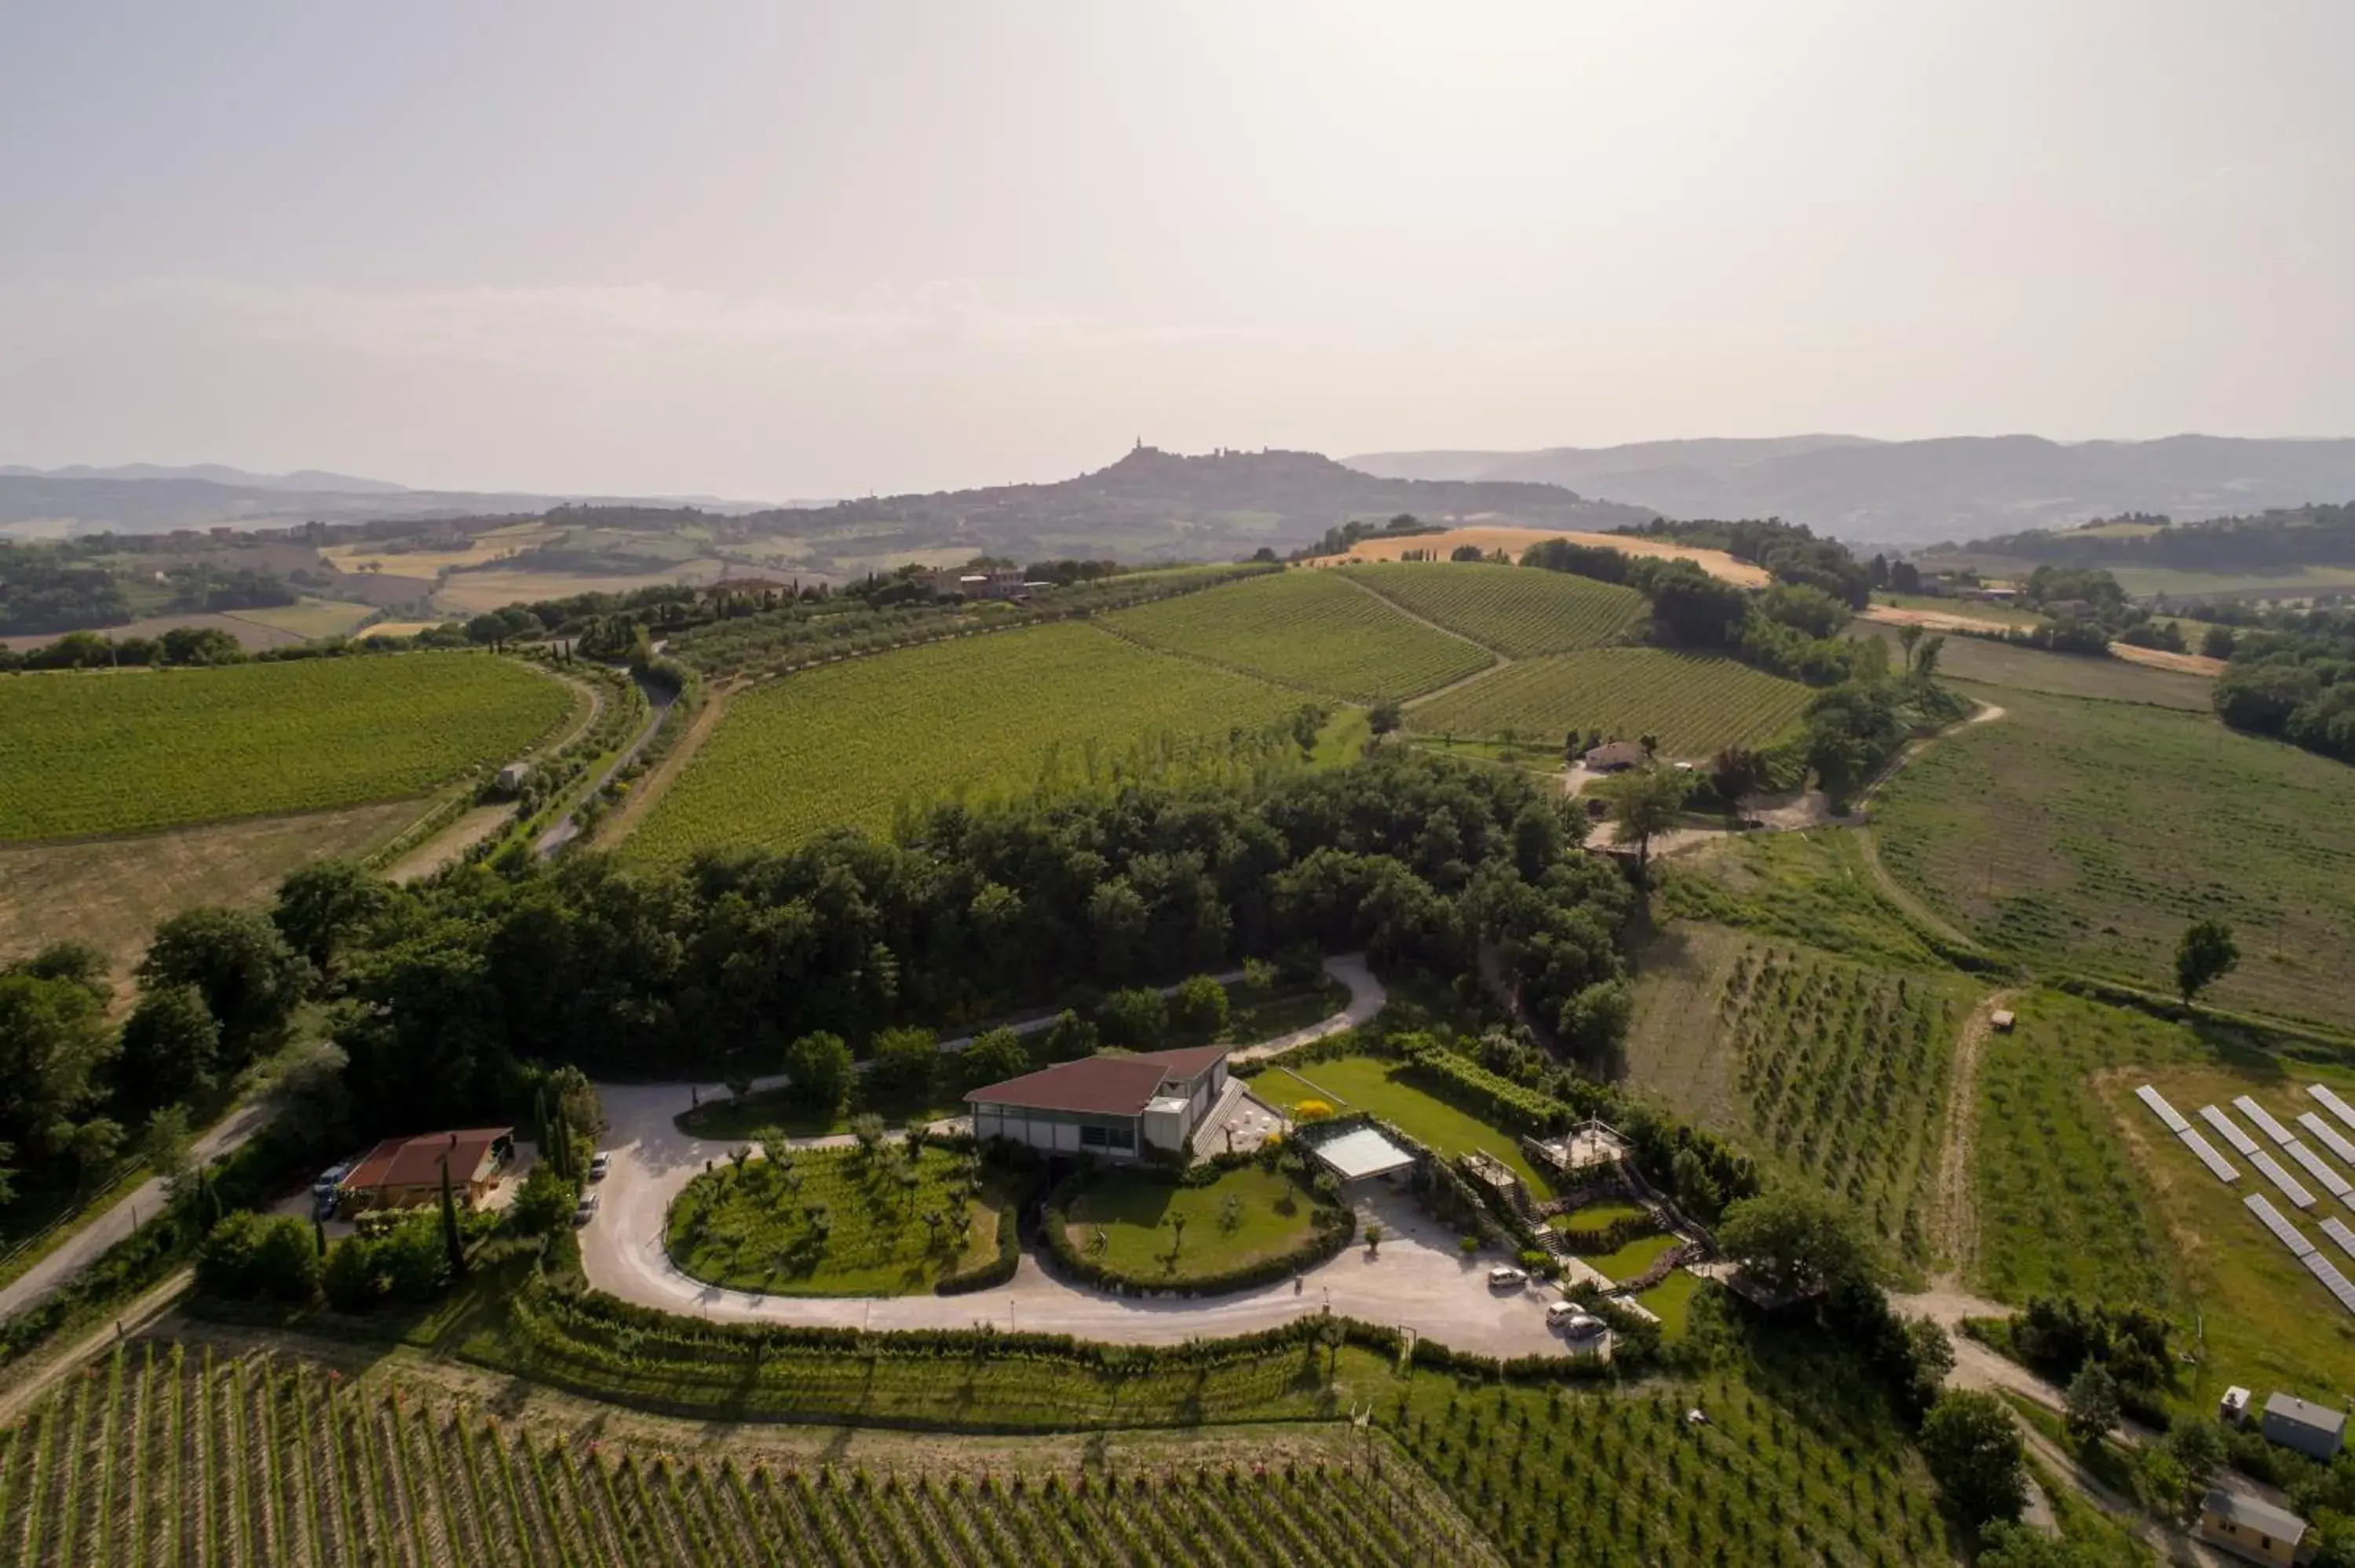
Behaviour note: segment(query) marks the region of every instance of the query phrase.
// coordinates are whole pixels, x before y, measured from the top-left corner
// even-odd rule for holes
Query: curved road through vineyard
[[[1533,1291],[1493,1294],[1484,1283],[1488,1260],[1462,1257],[1454,1234],[1427,1217],[1403,1194],[1379,1186],[1358,1202],[1359,1215],[1385,1227],[1378,1258],[1356,1245],[1291,1283],[1213,1298],[1123,1298],[1064,1283],[1026,1253],[1011,1283],[995,1289],[951,1297],[817,1298],[762,1295],[721,1288],[690,1277],[673,1266],[663,1245],[664,1219],[677,1192],[733,1146],[682,1133],[673,1118],[693,1102],[689,1084],[601,1086],[610,1133],[611,1172],[602,1183],[601,1211],[581,1234],[583,1262],[591,1285],[637,1304],[726,1321],[795,1322],[885,1330],[969,1327],[983,1320],[1010,1330],[1064,1333],[1114,1342],[1163,1343],[1255,1331],[1329,1308],[1350,1318],[1406,1327],[1456,1349],[1507,1355],[1560,1352],[1563,1342],[1544,1325],[1545,1298]],[[1254,1054],[1315,1038],[1369,1020],[1384,1002],[1384,990],[1361,962],[1343,958],[1327,966],[1351,991],[1347,1010],[1292,1036],[1249,1049]]]

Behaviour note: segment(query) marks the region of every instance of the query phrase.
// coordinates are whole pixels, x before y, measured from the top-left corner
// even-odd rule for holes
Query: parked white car
[[[1571,1340],[1590,1340],[1606,1331],[1607,1324],[1601,1319],[1588,1312],[1579,1303],[1561,1300],[1547,1308],[1547,1326],[1563,1332]]]
[[[1529,1277],[1527,1271],[1517,1266],[1507,1265],[1500,1265],[1491,1268],[1487,1277],[1490,1287],[1499,1289],[1519,1289],[1527,1284]]]
[[[595,1216],[600,1205],[600,1194],[591,1191],[583,1194],[581,1198],[574,1213],[573,1221],[576,1226],[585,1225]]]
[[[608,1151],[600,1150],[593,1153],[588,1168],[588,1176],[591,1181],[602,1181],[608,1173],[610,1162],[610,1155]]]

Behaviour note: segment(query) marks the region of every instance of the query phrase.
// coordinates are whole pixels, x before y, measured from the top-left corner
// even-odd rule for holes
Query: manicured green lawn
[[[1634,1299],[1660,1318],[1663,1336],[1671,1340],[1682,1338],[1688,1325],[1691,1301],[1702,1285],[1700,1277],[1679,1267],[1671,1272],[1660,1285],[1638,1294]]]
[[[1476,1118],[1398,1076],[1402,1065],[1385,1059],[1358,1056],[1338,1058],[1306,1065],[1296,1075],[1282,1068],[1271,1068],[1255,1081],[1254,1093],[1281,1110],[1302,1098],[1323,1097],[1334,1102],[1337,1109],[1363,1109],[1394,1125],[1407,1134],[1447,1156],[1480,1149],[1514,1169],[1539,1199],[1552,1195],[1552,1187],[1521,1151],[1514,1136]]]
[[[873,1157],[855,1149],[806,1151],[788,1160],[751,1160],[740,1170],[728,1162],[692,1181],[675,1202],[666,1231],[667,1250],[681,1268],[697,1278],[740,1289],[791,1295],[889,1295],[923,1291],[952,1272],[995,1256],[1000,1213],[994,1193],[975,1191],[975,1166],[969,1156],[934,1148],[923,1149],[911,1171],[899,1150],[888,1148]]]
[[[1638,1238],[1610,1253],[1587,1257],[1583,1260],[1616,1282],[1623,1282],[1639,1276],[1664,1253],[1678,1244],[1673,1235],[1661,1234]]]
[[[1119,1275],[1139,1282],[1178,1285],[1289,1253],[1307,1240],[1314,1228],[1316,1202],[1287,1176],[1246,1167],[1225,1172],[1209,1187],[1184,1187],[1136,1171],[1109,1171],[1091,1180],[1068,1205],[1066,1234],[1082,1255]],[[1182,1235],[1170,1222],[1183,1218]]]

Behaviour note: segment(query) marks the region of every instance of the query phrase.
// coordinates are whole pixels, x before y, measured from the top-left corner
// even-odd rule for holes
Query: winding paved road
[[[1372,1322],[1400,1325],[1458,1349],[1508,1355],[1561,1351],[1564,1345],[1543,1323],[1544,1297],[1534,1291],[1491,1293],[1484,1282],[1489,1260],[1461,1257],[1453,1234],[1424,1215],[1404,1194],[1378,1186],[1357,1204],[1359,1219],[1385,1227],[1377,1256],[1359,1245],[1308,1272],[1298,1281],[1213,1298],[1124,1298],[1065,1283],[1026,1253],[1011,1283],[995,1289],[952,1297],[815,1298],[764,1295],[720,1288],[689,1277],[673,1266],[661,1240],[672,1198],[709,1163],[724,1159],[730,1145],[682,1133],[674,1118],[693,1102],[689,1084],[602,1086],[612,1160],[598,1213],[582,1233],[583,1265],[591,1286],[641,1305],[730,1321],[778,1321],[889,1330],[968,1327],[984,1321],[1009,1330],[1064,1332],[1114,1342],[1167,1343],[1264,1330],[1326,1308]],[[1360,957],[1328,959],[1325,968],[1351,991],[1346,1010],[1306,1028],[1236,1053],[1247,1060],[1327,1036],[1373,1017],[1387,998]],[[1044,1017],[1015,1027],[1035,1031],[1053,1022]],[[794,1139],[797,1148],[844,1139]],[[944,1052],[968,1044],[962,1038],[942,1043]]]
[[[0,1291],[0,1321],[37,1304],[119,1242],[129,1236],[143,1219],[153,1219],[165,1206],[164,1179],[153,1177],[130,1192]],[[273,1118],[278,1107],[266,1097],[243,1104],[195,1140],[190,1147],[192,1169],[236,1149]]]

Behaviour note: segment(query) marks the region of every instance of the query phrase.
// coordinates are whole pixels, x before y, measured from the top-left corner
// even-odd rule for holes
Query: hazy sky
[[[1110,461],[1138,435],[1165,447],[1513,447],[1825,429],[1876,434],[2355,434],[2355,6],[2347,0],[1797,0],[1431,5],[1428,0],[719,3],[8,0],[0,5],[0,462],[227,461],[254,468],[330,467],[430,485],[818,496],[1061,476]]]

